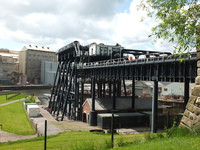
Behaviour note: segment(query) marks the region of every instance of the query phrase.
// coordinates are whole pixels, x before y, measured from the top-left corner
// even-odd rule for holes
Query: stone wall
[[[200,125],[200,24],[197,28],[197,35],[199,35],[199,37],[197,37],[197,43],[199,43],[199,45],[197,47],[197,59],[198,57],[197,66],[197,75],[195,83],[195,85],[194,89],[193,89],[187,105],[182,119],[180,125],[181,126],[188,127],[186,128],[193,129],[196,125]]]

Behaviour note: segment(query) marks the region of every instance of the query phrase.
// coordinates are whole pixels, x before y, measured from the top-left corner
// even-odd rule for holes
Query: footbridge
[[[185,104],[187,103],[189,96],[189,83],[195,82],[197,63],[196,53],[192,53],[183,60],[180,58],[175,56],[168,52],[151,51],[147,50],[126,49],[119,44],[113,45],[98,44],[94,43],[84,46],[81,45],[77,40],[59,49],[58,54],[58,66],[50,101],[49,104],[49,112],[54,116],[62,121],[66,115],[67,119],[82,120],[82,105],[85,101],[84,94],[84,84],[88,82],[91,86],[91,92],[90,92],[92,100],[91,110],[89,116],[89,125],[96,125],[97,121],[97,114],[95,110],[95,98],[103,98],[107,97],[112,98],[112,112],[116,111],[116,97],[122,97],[122,88],[124,92],[123,95],[127,96],[125,80],[132,80],[132,98],[131,111],[135,111],[135,80],[150,81],[154,81],[154,89],[152,95],[152,110],[154,118],[156,115],[158,110],[157,106],[158,94],[158,81],[169,82],[185,82],[184,99]]]

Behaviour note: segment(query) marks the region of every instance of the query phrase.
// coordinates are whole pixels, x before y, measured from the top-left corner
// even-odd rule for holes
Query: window
[[[164,88],[164,91],[168,91],[168,89],[166,88]]]

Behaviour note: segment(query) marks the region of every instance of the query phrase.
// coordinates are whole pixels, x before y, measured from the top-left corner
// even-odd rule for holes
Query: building
[[[154,83],[153,81],[141,81],[137,80],[139,81],[135,81],[135,96],[143,97],[147,97],[152,96]],[[128,90],[129,94],[132,90],[132,81],[126,81],[127,92]],[[158,94],[160,97],[162,90],[163,84],[160,82],[158,82]]]
[[[27,45],[23,47],[19,54],[19,71],[21,74],[20,82],[23,84],[27,82],[34,84],[40,84],[41,82],[41,69],[42,61],[46,61],[57,62],[57,57],[55,52],[48,47],[44,47],[31,45]]]
[[[47,61],[42,61],[41,64],[41,84],[46,84],[46,85],[50,84],[53,85],[55,79],[57,68],[58,63],[57,62]]]
[[[184,94],[184,83],[178,82],[172,82],[170,83],[169,83],[164,86],[163,85],[162,92],[162,96],[169,96],[171,97],[182,96],[183,98]],[[190,88],[189,93],[191,96],[191,92],[194,86],[194,84],[192,83],[190,83]]]
[[[13,51],[6,49],[0,49],[0,84],[5,85],[10,84],[14,84],[18,83],[19,79],[19,71],[18,73],[19,65],[18,58],[19,54],[19,51]]]
[[[150,123],[150,119],[146,113],[145,115],[146,112],[151,113],[152,107],[152,98],[136,98],[135,101],[135,111],[133,111],[131,107],[132,103],[132,98],[130,97],[117,97],[116,99],[115,122],[115,127],[118,128],[124,128],[141,127],[148,126]],[[97,114],[97,126],[103,129],[110,129],[110,125],[112,108],[113,103],[112,102],[112,98],[96,98],[95,101],[95,110]],[[87,98],[85,102],[84,102],[82,106],[83,106],[82,112],[83,116],[82,118],[83,122],[85,122],[89,123],[90,121],[90,114],[92,106],[92,100],[91,98]],[[162,106],[158,101],[158,104],[159,112],[162,112],[163,107]]]

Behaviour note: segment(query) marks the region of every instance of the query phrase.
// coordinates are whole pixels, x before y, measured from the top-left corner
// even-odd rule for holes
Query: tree
[[[200,47],[200,36],[199,32],[200,28],[200,0],[143,0],[139,6],[139,8],[147,11],[148,16],[153,17],[157,20],[158,20],[158,25],[152,28],[152,35],[149,36],[155,35],[157,39],[161,38],[166,39],[170,42],[176,43],[175,49],[174,52],[179,54],[180,55],[181,55],[186,52],[190,52],[191,50],[195,48],[199,49]]]

